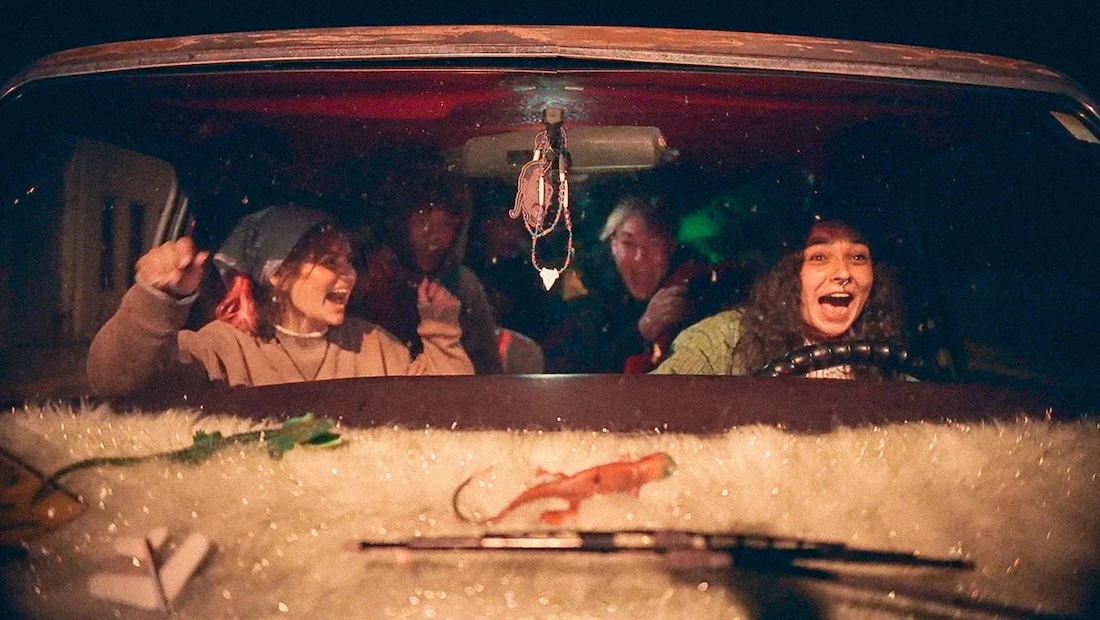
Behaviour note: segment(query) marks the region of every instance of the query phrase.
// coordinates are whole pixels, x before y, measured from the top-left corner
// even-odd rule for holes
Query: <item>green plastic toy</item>
[[[263,443],[271,457],[277,459],[296,445],[306,445],[324,447],[333,447],[341,443],[343,438],[331,430],[336,422],[326,418],[316,418],[311,412],[301,416],[286,420],[280,428],[251,431],[225,436],[217,431],[210,433],[200,430],[195,432],[193,444],[189,447],[174,451],[141,456],[111,457],[97,457],[75,462],[57,471],[44,482],[39,493],[58,482],[60,478],[77,470],[100,466],[124,466],[156,459],[164,459],[191,464],[198,464],[203,462],[219,449],[232,445]]]

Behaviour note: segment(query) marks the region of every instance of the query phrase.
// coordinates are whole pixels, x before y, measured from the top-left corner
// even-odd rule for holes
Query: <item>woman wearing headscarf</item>
[[[663,374],[745,375],[753,372],[790,351],[810,344],[861,340],[900,343],[904,334],[904,322],[895,284],[888,271],[873,261],[870,246],[861,233],[846,223],[824,219],[813,224],[802,250],[787,255],[752,288],[747,306],[714,315],[684,330],[672,344],[672,355],[654,372]],[[841,366],[812,371],[807,376],[825,378],[850,378],[877,374],[876,370]]]
[[[136,283],[125,295],[116,314],[99,330],[91,345],[87,363],[88,379],[94,391],[103,396],[133,393],[163,381],[189,384],[207,382],[252,386],[366,376],[432,374],[471,374],[472,366],[460,344],[459,301],[443,287],[425,280],[417,287],[419,332],[425,344],[422,353],[412,357],[407,348],[377,325],[344,316],[355,277],[348,240],[325,213],[288,205],[270,207],[242,218],[214,258],[229,291],[215,311],[215,319],[196,331],[182,329],[197,292],[210,253],[198,250],[189,236],[168,242],[146,253],[136,264]]]

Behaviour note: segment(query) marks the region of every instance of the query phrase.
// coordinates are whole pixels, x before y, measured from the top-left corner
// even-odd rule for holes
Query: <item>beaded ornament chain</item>
[[[536,136],[532,158],[520,170],[515,203],[508,215],[513,219],[518,219],[522,213],[526,229],[532,239],[531,262],[540,275],[545,288],[549,290],[570,263],[573,253],[573,236],[569,205],[569,190],[567,174],[566,135],[560,123],[546,123],[548,128]],[[558,269],[539,265],[537,251],[538,241],[553,232],[562,221],[568,234],[565,262]],[[556,162],[557,177],[557,205],[552,219],[548,224],[546,220],[554,201],[554,186],[551,173]]]

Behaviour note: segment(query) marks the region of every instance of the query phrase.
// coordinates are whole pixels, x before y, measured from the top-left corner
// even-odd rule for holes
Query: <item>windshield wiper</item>
[[[887,592],[925,603],[945,605],[954,610],[967,610],[1004,617],[1052,620],[1077,617],[1009,603],[976,599],[953,592],[945,592],[924,581],[913,584],[910,575],[850,574],[803,565],[802,561],[844,564],[877,565],[892,568],[921,568],[969,571],[976,567],[970,559],[925,556],[918,553],[856,548],[840,543],[741,533],[708,533],[680,530],[632,530],[611,532],[595,531],[569,531],[502,533],[449,537],[417,537],[396,541],[359,540],[350,547],[357,551],[396,549],[411,551],[490,551],[612,553],[647,553],[663,556],[672,569],[739,570],[789,578],[814,580],[870,592]]]
[[[752,569],[789,568],[793,562],[800,560],[815,560],[968,570],[975,568],[972,561],[959,558],[934,558],[912,553],[853,548],[841,543],[747,534],[707,533],[679,530],[635,530],[609,532],[591,531],[520,533],[490,533],[474,536],[442,537],[417,537],[400,541],[357,541],[354,547],[359,550],[398,548],[413,550],[563,551],[598,553],[636,551],[667,555],[706,552],[722,554],[728,557],[733,566]]]

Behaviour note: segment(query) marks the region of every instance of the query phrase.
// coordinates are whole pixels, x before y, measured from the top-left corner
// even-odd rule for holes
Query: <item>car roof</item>
[[[773,34],[603,26],[482,26],[361,27],[213,34],[103,44],[64,51],[44,57],[10,80],[1,92],[4,96],[27,82],[51,78],[159,68],[299,62],[339,62],[369,60],[553,58],[564,59],[861,76],[1003,87],[1070,95],[1096,112],[1096,105],[1073,81],[1051,68],[1025,61],[988,55],[903,45]]]

